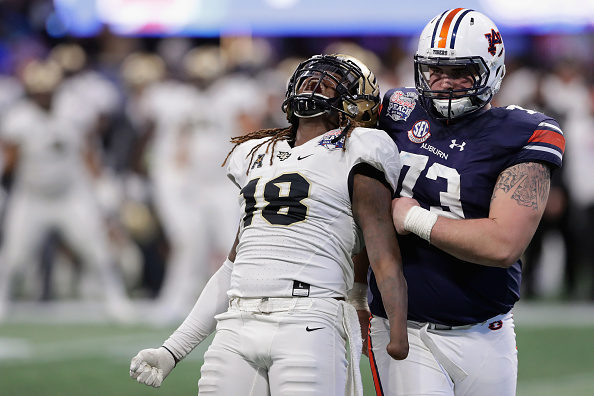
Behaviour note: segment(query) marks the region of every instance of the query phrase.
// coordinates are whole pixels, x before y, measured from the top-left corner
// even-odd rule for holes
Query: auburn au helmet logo
[[[488,51],[492,56],[496,56],[497,50],[496,44],[502,44],[501,34],[493,29],[492,28],[490,33],[484,34],[487,39],[489,44],[487,52]]]

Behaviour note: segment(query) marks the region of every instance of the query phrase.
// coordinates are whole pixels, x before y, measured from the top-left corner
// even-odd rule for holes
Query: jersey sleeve
[[[237,158],[238,156],[238,152],[242,152],[241,147],[239,147],[232,152],[228,159],[227,170],[227,176],[237,187],[241,189],[243,177],[242,177],[242,167],[240,163]],[[243,170],[243,173],[245,173],[245,170]]]
[[[553,119],[546,119],[538,124],[536,128],[528,140],[519,153],[517,163],[524,162],[536,161],[549,163],[554,169],[561,167],[566,142],[562,131],[558,123]]]
[[[262,141],[259,140],[250,140],[241,144],[232,152],[227,161],[227,177],[240,189],[246,184],[248,175],[246,175],[247,168],[250,164],[251,161],[253,166],[254,165],[253,161],[261,161],[256,154],[252,162],[250,152],[254,145]]]
[[[381,130],[366,128],[356,128],[351,135],[350,141],[347,145],[348,157],[351,167],[351,169],[360,164],[368,164],[383,174],[383,176],[393,191],[397,190],[397,184],[401,169],[401,164],[397,146],[387,133]]]

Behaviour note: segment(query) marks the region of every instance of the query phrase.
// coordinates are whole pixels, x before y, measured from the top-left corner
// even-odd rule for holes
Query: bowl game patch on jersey
[[[318,145],[322,146],[328,149],[328,150],[341,149],[344,147],[345,138],[344,137],[335,142],[335,139],[342,133],[342,129],[337,129],[328,132],[324,134],[318,143]]]
[[[416,99],[418,95],[416,93],[412,92],[395,91],[390,98],[390,99],[387,111],[388,116],[395,121],[403,120],[407,120],[410,115],[416,106]]]

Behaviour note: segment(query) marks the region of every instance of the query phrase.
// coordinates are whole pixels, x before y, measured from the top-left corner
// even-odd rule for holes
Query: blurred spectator
[[[575,249],[578,256],[575,260],[583,266],[583,271],[577,273],[569,291],[575,296],[575,288],[579,286],[578,281],[585,278],[588,289],[586,295],[589,300],[594,301],[594,184],[592,173],[594,166],[594,86],[590,86],[589,111],[571,117],[567,122],[567,129],[571,131],[571,137],[567,139],[567,153],[570,154],[567,161],[565,173],[568,187],[572,198],[572,204],[576,214],[570,218],[572,228],[575,234]]]

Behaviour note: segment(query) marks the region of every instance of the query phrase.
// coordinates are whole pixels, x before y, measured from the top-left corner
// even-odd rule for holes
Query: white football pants
[[[40,254],[43,240],[51,230],[57,230],[67,244],[82,260],[97,281],[101,282],[106,301],[115,308],[128,300],[123,280],[114,268],[106,229],[94,197],[85,187],[73,186],[68,192],[57,198],[49,198],[20,191],[13,191],[8,203],[4,227],[4,239],[0,255],[0,306],[8,300],[14,274],[24,270]]]
[[[377,395],[388,396],[512,396],[516,394],[517,372],[518,366],[513,314],[509,312],[468,328],[445,330],[429,329],[427,324],[408,321],[409,356],[401,361],[393,360],[386,352],[389,336],[389,325],[386,319],[378,317],[372,317],[370,327],[370,362]]]
[[[228,311],[217,316],[217,327],[214,339],[204,356],[204,364],[201,370],[201,378],[198,383],[199,395],[270,396],[305,395],[344,396],[347,377],[346,340],[347,336],[343,322],[343,303],[331,298],[297,298],[245,299],[232,299]]]

